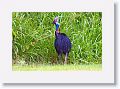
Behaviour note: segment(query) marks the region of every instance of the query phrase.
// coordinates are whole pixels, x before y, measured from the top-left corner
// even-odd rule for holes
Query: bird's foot
[[[64,61],[64,65],[68,64],[67,63],[67,61]]]

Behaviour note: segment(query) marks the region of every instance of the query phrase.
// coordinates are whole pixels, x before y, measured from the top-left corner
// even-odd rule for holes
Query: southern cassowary
[[[54,44],[56,51],[57,52],[59,61],[61,60],[62,53],[63,55],[64,53],[65,57],[64,64],[67,64],[68,55],[71,49],[71,44],[70,40],[67,36],[66,34],[62,33],[60,33],[59,25],[58,21],[58,17],[56,17],[53,22],[53,25],[54,23],[56,28],[55,33],[55,40]]]

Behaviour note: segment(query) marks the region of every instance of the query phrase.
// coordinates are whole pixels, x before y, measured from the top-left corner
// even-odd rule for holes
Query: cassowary
[[[59,26],[60,26],[58,22],[58,17],[55,17],[54,22],[53,20],[53,25],[54,23],[56,28],[55,33],[55,39],[54,44],[56,51],[58,55],[58,59],[60,59],[58,61],[60,62],[62,54],[66,55],[65,56],[64,64],[67,64],[68,55],[71,49],[71,44],[70,40],[67,36],[66,34],[62,33],[60,33],[60,31]]]

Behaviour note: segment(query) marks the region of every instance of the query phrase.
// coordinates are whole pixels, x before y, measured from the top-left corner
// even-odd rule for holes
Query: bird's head
[[[53,23],[54,24],[58,23],[59,19],[58,17],[55,17]]]
[[[60,24],[58,23],[59,19],[60,18],[56,17],[55,18],[53,22],[53,24],[55,24],[57,34],[58,33],[60,33],[60,29],[59,28]]]

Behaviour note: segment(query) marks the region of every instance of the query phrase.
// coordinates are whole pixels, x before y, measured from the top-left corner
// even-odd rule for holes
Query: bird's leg
[[[59,54],[58,57],[58,65],[61,61],[61,56],[63,55]]]
[[[68,54],[69,53],[66,53],[65,58],[64,64],[67,64]]]

